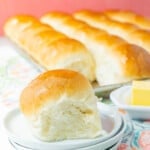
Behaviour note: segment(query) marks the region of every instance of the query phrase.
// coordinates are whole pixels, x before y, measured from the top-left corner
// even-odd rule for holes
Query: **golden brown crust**
[[[86,10],[84,10],[74,13],[74,16],[78,19],[84,21],[94,27],[105,30],[109,33],[120,37],[127,41],[128,42],[132,44],[138,45],[139,46],[150,52],[150,32],[145,30],[143,30],[134,25],[127,23],[123,23],[113,20],[109,18],[105,15],[99,12],[90,11]]]
[[[117,47],[118,51],[118,53],[121,53],[118,56],[124,65],[124,69],[126,76],[135,78],[150,77],[150,54],[149,54],[141,48],[134,45],[125,44],[119,47]]]
[[[134,78],[145,77],[150,76],[150,54],[143,49],[135,45],[132,45],[128,43],[120,38],[109,34],[105,31],[100,29],[97,29],[93,27],[88,25],[84,22],[78,20],[72,17],[68,14],[63,13],[59,12],[51,12],[46,14],[40,19],[44,22],[52,26],[59,31],[66,34],[71,37],[77,39],[85,44],[93,54],[98,60],[103,60],[104,62],[99,63],[99,69],[101,65],[102,66],[107,67],[107,62],[105,65],[105,57],[107,61],[107,57],[111,57],[113,59],[108,63],[113,63],[112,60],[117,60],[121,66],[120,74],[121,72],[125,78]],[[92,18],[98,18],[98,16],[91,15]],[[108,73],[110,73],[109,70]],[[86,19],[88,18],[87,16]]]
[[[66,94],[69,98],[74,97],[74,99],[79,100],[77,99],[82,99],[82,95],[84,97],[88,96],[89,92],[93,91],[92,90],[91,84],[89,82],[84,76],[77,72],[69,70],[60,69],[58,70],[54,70],[48,71],[40,75],[31,82],[22,92],[20,98],[20,107],[22,111],[25,115],[31,115],[36,113],[40,108],[48,103],[52,102],[56,102],[62,96]]]
[[[17,15],[19,16],[14,16],[8,20],[5,24],[4,29],[7,36],[18,45],[22,48],[34,58],[39,63],[47,69],[66,68],[72,69],[81,72],[91,81],[95,80],[95,64],[94,60],[92,56],[82,43],[79,42],[75,40],[69,38],[63,34],[59,32],[58,32],[49,26],[41,23],[39,20],[31,16],[23,15]],[[83,72],[81,68],[82,67],[84,67],[87,72]]]
[[[150,19],[147,17],[141,15],[132,11],[128,10],[106,10],[108,11],[104,11],[105,16],[106,15],[112,19],[113,19],[117,21],[130,23],[136,25],[141,28],[148,30],[150,30]]]

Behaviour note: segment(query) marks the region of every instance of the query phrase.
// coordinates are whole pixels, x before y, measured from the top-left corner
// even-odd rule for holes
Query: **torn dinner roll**
[[[94,138],[100,135],[102,130],[101,125],[100,115],[97,106],[97,98],[94,94],[93,88],[88,80],[83,75],[78,72],[73,71],[69,70],[62,70],[54,70],[48,71],[40,75],[31,82],[23,91],[20,98],[20,107],[22,112],[28,120],[31,127],[31,130],[36,137],[42,140],[47,141],[53,141],[71,139],[83,139]]]

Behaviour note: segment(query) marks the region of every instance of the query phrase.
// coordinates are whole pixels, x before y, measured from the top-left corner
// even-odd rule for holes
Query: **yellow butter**
[[[150,81],[133,81],[132,86],[131,101],[131,105],[135,105],[146,106],[150,106]]]

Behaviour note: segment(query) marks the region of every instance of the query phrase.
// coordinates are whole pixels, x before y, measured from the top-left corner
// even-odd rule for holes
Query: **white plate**
[[[41,147],[45,150],[49,150],[50,146],[53,150],[69,150],[75,148],[83,147],[91,145],[102,142],[110,138],[116,134],[119,130],[122,124],[122,119],[120,115],[120,114],[117,113],[117,111],[108,106],[107,106],[104,104],[98,103],[98,107],[100,111],[102,123],[103,130],[104,129],[108,134],[104,135],[94,139],[74,140],[68,140],[56,142],[44,142],[37,139],[31,135],[31,132],[30,132],[24,117],[23,116],[20,112],[19,108],[16,108],[7,113],[5,117],[4,118],[3,124],[5,129],[7,132],[9,138],[15,142],[22,145],[23,146],[28,146],[29,148],[38,149]]]
[[[129,114],[132,119],[150,119],[150,107],[146,106],[138,106],[130,105],[130,102],[129,102],[131,94],[131,86],[124,86],[120,88],[117,88],[119,89],[113,91],[112,93],[111,91],[110,98],[115,105],[119,108],[126,110]]]
[[[112,137],[102,142],[89,146],[77,149],[80,150],[99,150],[97,149],[104,150],[108,149],[111,150],[116,150],[121,142],[123,135],[125,131],[127,125],[125,120],[124,119],[121,127],[119,131]],[[13,142],[15,141],[10,140],[11,145],[16,149],[19,150],[31,150],[31,149],[18,144],[18,143]],[[74,150],[76,149],[71,149]]]

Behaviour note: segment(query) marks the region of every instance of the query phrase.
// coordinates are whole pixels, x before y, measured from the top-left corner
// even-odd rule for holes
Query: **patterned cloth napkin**
[[[12,44],[5,38],[0,38],[0,118],[10,109],[18,104],[19,97],[20,93],[25,86],[35,77],[40,73],[40,71],[28,61],[24,55],[19,55],[21,54],[16,51],[16,47]],[[122,138],[120,146],[119,145],[118,150],[150,150],[150,120],[140,121],[139,119],[138,121],[130,120],[127,113],[123,111],[121,111],[125,116],[127,119],[127,125],[123,138]],[[6,150],[11,150],[11,147],[8,142],[7,137],[5,133],[0,131],[0,140],[2,144],[1,147]],[[108,100],[103,100],[103,102],[109,104],[107,105],[112,105],[112,103]],[[1,119],[0,121],[0,126],[1,124]]]
[[[118,150],[150,150],[150,120],[131,120],[127,113],[123,110],[119,109],[117,110],[125,117],[127,125],[125,130],[123,138],[122,138],[120,146],[119,145]],[[111,106],[114,107],[114,104],[109,100],[111,99],[103,99],[102,102]]]

